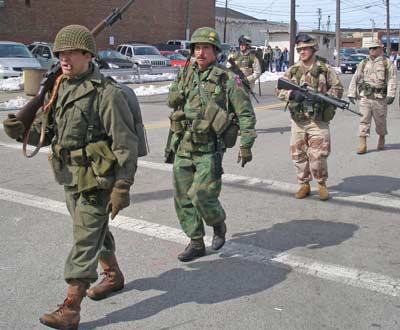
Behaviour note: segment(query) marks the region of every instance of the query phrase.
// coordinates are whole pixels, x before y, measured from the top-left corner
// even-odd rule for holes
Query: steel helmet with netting
[[[96,56],[96,46],[94,38],[90,31],[85,27],[81,25],[68,25],[60,30],[57,34],[55,40],[53,48],[53,52],[57,55],[60,51],[79,50],[83,50],[89,52],[94,56]]]

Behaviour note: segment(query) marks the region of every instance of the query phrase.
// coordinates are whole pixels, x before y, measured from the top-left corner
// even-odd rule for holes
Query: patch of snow
[[[21,90],[23,87],[22,77],[15,77],[17,78],[0,79],[0,90],[3,91],[14,91]]]
[[[0,104],[0,110],[14,110],[22,108],[29,100],[23,97],[19,96],[15,99],[11,99],[5,102],[1,103]]]
[[[152,85],[148,86],[142,86],[133,89],[136,95],[139,96],[147,96],[152,95],[167,94],[169,91],[169,85],[165,86],[159,86]]]

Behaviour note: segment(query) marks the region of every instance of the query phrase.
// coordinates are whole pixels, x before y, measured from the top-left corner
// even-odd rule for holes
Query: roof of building
[[[258,21],[259,19],[256,18],[231,9],[229,7],[227,10],[227,17],[230,18],[242,19],[249,20],[254,20]],[[218,17],[225,17],[225,7],[217,7],[216,5],[215,10],[215,16]]]

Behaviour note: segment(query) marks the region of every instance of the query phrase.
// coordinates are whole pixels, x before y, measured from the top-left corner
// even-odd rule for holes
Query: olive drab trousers
[[[73,239],[74,241],[72,249],[66,261],[64,275],[66,281],[68,282],[73,279],[79,279],[91,283],[96,281],[98,276],[97,272],[98,260],[99,257],[106,257],[115,252],[115,245],[114,238],[108,227],[109,215],[106,211],[106,207],[110,197],[111,190],[95,190],[88,192],[80,193],[76,193],[74,189],[64,185],[67,208],[73,219]]]
[[[202,238],[205,234],[203,220],[207,225],[212,226],[218,225],[225,221],[226,215],[224,210],[218,198],[221,190],[221,180],[222,170],[221,165],[216,160],[216,153],[192,153],[191,158],[184,158],[176,155],[173,167],[174,200],[176,212],[182,228],[185,233],[189,238],[194,239]]]
[[[362,117],[360,121],[358,133],[360,137],[368,137],[370,134],[370,130],[372,117],[374,118],[375,124],[376,133],[379,135],[387,135],[387,106],[386,99],[382,99],[361,97],[359,104],[359,108],[362,115]]]
[[[324,183],[328,177],[328,172],[327,159],[331,150],[329,125],[327,122],[310,120],[297,122],[292,119],[291,132],[291,140],[290,145],[292,161],[297,169],[297,178],[299,183],[305,183],[311,181],[313,176],[318,183]]]

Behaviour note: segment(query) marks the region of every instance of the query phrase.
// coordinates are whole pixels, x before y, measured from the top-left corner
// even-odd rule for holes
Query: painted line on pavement
[[[256,110],[269,110],[277,108],[283,107],[287,104],[284,102],[279,102],[281,103],[276,103],[272,104],[257,106],[253,108]]]
[[[252,177],[243,176],[232,174],[224,174],[222,178],[224,183],[239,184],[237,185],[260,187],[273,191],[284,193],[294,194],[298,189],[298,185],[290,183],[274,180]],[[331,201],[339,201],[352,204],[352,203],[369,205],[375,207],[389,208],[397,210],[400,210],[400,198],[389,198],[371,195],[369,194],[363,195],[359,195],[341,191],[329,190],[331,197],[332,195]],[[163,163],[149,162],[150,161],[139,160],[138,164],[140,167],[168,172],[172,172],[172,165]],[[9,148],[22,150],[22,144],[11,144],[0,142],[0,146]],[[41,153],[48,153],[50,149],[45,147],[40,150]],[[28,146],[29,151],[33,149]],[[329,201],[324,202],[329,204]],[[315,195],[314,198],[318,198]]]
[[[396,297],[400,295],[400,279],[394,278],[380,274],[365,271],[354,268],[332,264],[319,262],[313,259],[294,255],[287,253],[278,253],[252,245],[236,243],[228,240],[221,252],[221,257],[237,257],[262,264],[284,267],[297,272],[322,279],[333,281],[338,283],[372,291],[387,295]],[[175,228],[146,221],[118,215],[109,225],[114,227],[159,239],[183,245],[187,244],[188,239],[184,233],[180,230]],[[0,189],[0,200],[19,204],[65,215],[69,215],[65,203],[45,198],[1,188]],[[205,237],[206,243],[209,245],[211,241],[211,237]]]

